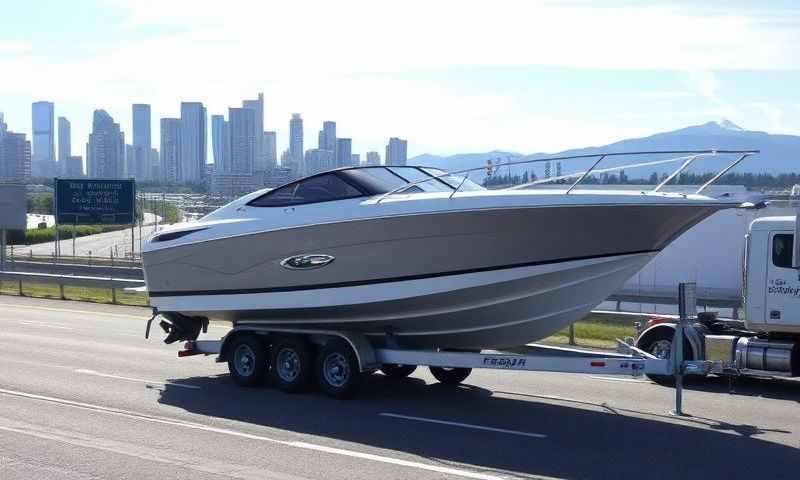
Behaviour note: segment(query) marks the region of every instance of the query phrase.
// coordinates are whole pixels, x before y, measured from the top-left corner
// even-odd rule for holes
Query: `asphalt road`
[[[673,390],[638,379],[559,374],[476,371],[461,388],[440,385],[422,368],[409,379],[391,382],[378,373],[370,376],[356,400],[336,401],[317,393],[288,395],[267,387],[242,390],[228,378],[226,366],[202,356],[177,359],[174,346],[142,338],[147,309],[0,296],[0,477],[4,479],[145,479],[292,479],[585,478],[799,478],[800,461],[800,384],[793,382],[739,381],[732,396],[724,380],[705,380],[685,393],[685,410],[694,416],[680,419],[667,414],[673,401]],[[222,336],[224,329],[212,327],[210,336]]]

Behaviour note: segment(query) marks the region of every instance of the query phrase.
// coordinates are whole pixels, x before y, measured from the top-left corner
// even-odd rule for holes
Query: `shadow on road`
[[[452,387],[439,384],[427,384],[421,379],[390,380],[377,373],[368,377],[358,398],[350,401],[336,401],[318,394],[290,395],[268,388],[242,389],[225,376],[189,378],[170,382],[199,386],[203,390],[190,390],[167,385],[160,398],[160,403],[181,408],[190,412],[412,454],[445,464],[454,462],[521,475],[539,475],[569,478],[620,478],[631,476],[646,478],[740,478],[748,474],[760,478],[796,478],[800,468],[800,449],[758,439],[763,430],[758,425],[735,425],[697,417],[688,421],[650,415],[641,416],[593,405],[554,405],[532,395],[511,397],[473,386]],[[382,412],[480,425],[548,435],[544,439],[419,422],[383,416]],[[800,447],[800,440],[787,431],[777,430],[778,435],[787,435],[786,442]]]

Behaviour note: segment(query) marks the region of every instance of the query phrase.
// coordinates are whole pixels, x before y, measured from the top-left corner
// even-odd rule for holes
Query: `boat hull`
[[[252,323],[302,329],[350,331],[384,337],[392,334],[400,345],[417,347],[473,349],[511,347],[546,337],[580,319],[645,265],[656,253],[637,253],[470,273],[376,284],[279,293],[256,293],[163,297],[160,308],[239,324]]]
[[[358,331],[371,335],[394,335],[407,345],[446,348],[484,348],[513,346],[544,338],[582,317],[620,287],[658,252],[684,231],[722,207],[718,205],[581,205],[483,210],[396,216],[327,223],[232,236],[144,252],[145,274],[152,305],[162,311],[232,322],[256,322],[284,327]],[[305,254],[325,255],[333,259],[322,268],[286,269],[286,259]]]

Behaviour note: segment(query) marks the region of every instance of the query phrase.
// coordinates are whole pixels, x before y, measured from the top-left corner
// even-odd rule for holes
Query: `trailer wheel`
[[[455,368],[433,367],[429,367],[431,374],[440,382],[444,384],[453,385],[459,384],[465,380],[470,374],[472,370],[471,368]]]
[[[407,377],[415,371],[417,367],[416,365],[388,364],[383,364],[380,369],[383,374],[387,377],[391,379],[399,379]]]
[[[257,385],[263,380],[267,367],[267,353],[261,341],[255,335],[245,334],[237,336],[228,348],[228,365],[231,377],[238,385],[249,387]]]
[[[317,358],[317,379],[320,389],[329,396],[340,399],[352,398],[360,386],[362,376],[357,358],[352,348],[346,341],[339,339],[334,339],[327,342],[321,350]]]
[[[675,332],[674,328],[658,328],[647,333],[645,337],[639,339],[637,343],[637,348],[645,351],[661,359],[667,359],[671,357],[672,340]],[[648,378],[659,385],[668,386],[675,386],[675,377],[672,375],[663,375],[647,374]],[[694,357],[691,345],[687,338],[684,338],[683,353],[686,360],[692,360]]]
[[[304,390],[309,384],[312,374],[312,354],[310,345],[300,337],[285,336],[276,338],[271,349],[271,377],[278,389],[288,393],[295,393]]]

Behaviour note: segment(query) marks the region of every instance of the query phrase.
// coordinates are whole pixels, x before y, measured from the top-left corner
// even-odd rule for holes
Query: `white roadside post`
[[[691,319],[696,317],[696,283],[679,283],[679,316],[672,342],[672,347],[673,369],[675,377],[676,401],[675,408],[671,413],[677,416],[686,416],[682,409],[683,385],[684,361],[683,343],[685,325]]]

